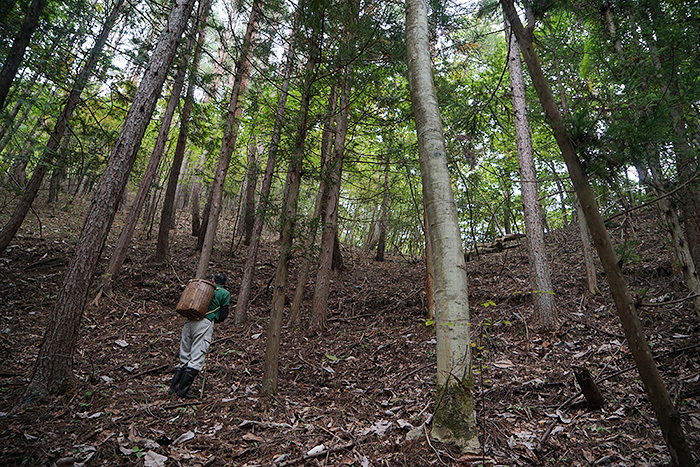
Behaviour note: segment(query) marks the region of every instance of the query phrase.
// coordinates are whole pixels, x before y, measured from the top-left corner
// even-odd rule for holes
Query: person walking
[[[228,277],[220,272],[213,275],[213,280],[215,287],[214,296],[203,319],[189,319],[183,326],[180,343],[179,359],[181,364],[176,370],[167,394],[176,393],[179,397],[190,398],[196,397],[188,393],[195,378],[204,366],[205,358],[210,346],[213,334],[214,324],[222,321],[228,316],[230,301],[230,294],[224,287]]]

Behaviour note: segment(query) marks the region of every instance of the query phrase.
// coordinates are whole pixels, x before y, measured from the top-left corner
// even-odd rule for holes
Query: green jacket
[[[222,307],[230,305],[230,294],[227,290],[217,284],[214,292],[214,296],[209,306],[207,314],[206,313],[205,318],[213,322],[219,317],[219,311]]]

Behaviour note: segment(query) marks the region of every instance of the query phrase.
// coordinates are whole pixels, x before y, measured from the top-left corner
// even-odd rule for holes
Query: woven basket
[[[182,294],[176,308],[176,311],[189,319],[198,320],[203,319],[214,296],[215,286],[212,282],[201,279],[191,279]]]

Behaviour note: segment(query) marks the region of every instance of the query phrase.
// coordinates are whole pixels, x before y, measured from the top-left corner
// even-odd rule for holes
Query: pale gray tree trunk
[[[466,270],[456,209],[447,162],[444,135],[433,79],[429,48],[427,9],[424,0],[406,0],[406,34],[408,77],[417,133],[428,240],[430,246],[436,311],[437,355],[437,379],[436,406],[433,421],[432,436],[439,440],[456,444],[464,451],[476,452],[479,447],[474,409],[473,378],[471,367],[470,324]]]
[[[588,292],[593,295],[600,293],[597,284],[597,275],[594,261],[593,248],[591,241],[591,237],[588,228],[585,216],[581,207],[580,203],[577,203],[577,214],[580,237],[581,237],[584,263],[587,277],[587,284]]]
[[[74,386],[73,363],[83,312],[87,299],[88,287],[98,262],[143,136],[150,120],[195,1],[189,0],[174,4],[166,24],[158,40],[147,66],[145,74],[135,94],[134,99],[96,190],[81,231],[74,255],[67,269],[52,311],[48,316],[47,326],[30,383],[26,390],[24,402],[50,394],[62,394]]]
[[[534,49],[531,36],[525,31],[515,10],[512,0],[499,0],[516,36],[546,117],[568,168],[570,176],[581,204],[593,241],[606,274],[607,279],[628,343],[650,402],[658,420],[674,464],[682,466],[694,466],[695,463],[680,422],[680,416],[669,395],[654,360],[626,282],[617,263],[617,257],[603,220],[596,203],[595,197],[574,147],[571,136],[565,125],[539,61]]]
[[[514,115],[514,123],[521,182],[521,197],[524,209],[525,232],[527,236],[530,276],[537,327],[547,331],[555,329],[557,320],[549,261],[547,257],[542,220],[542,209],[539,199],[537,176],[534,160],[532,141],[527,113],[526,91],[518,45],[516,39],[511,33],[509,25],[506,20],[505,32],[508,43],[508,63]]]
[[[255,47],[259,18],[262,13],[262,0],[256,0],[252,5],[247,28],[243,41],[240,55],[236,65],[236,76],[231,95],[225,123],[222,145],[212,186],[210,207],[198,265],[196,274],[196,278],[203,279],[208,275],[208,269],[222,205],[224,184],[238,135],[242,108],[241,100],[246,91],[252,54]]]

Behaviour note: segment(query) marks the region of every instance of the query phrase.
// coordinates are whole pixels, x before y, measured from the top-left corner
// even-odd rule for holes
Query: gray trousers
[[[214,327],[214,323],[207,319],[203,319],[196,321],[192,320],[188,320],[183,327],[181,338],[179,356],[181,364],[199,371],[203,368],[206,355],[211,344]]]

